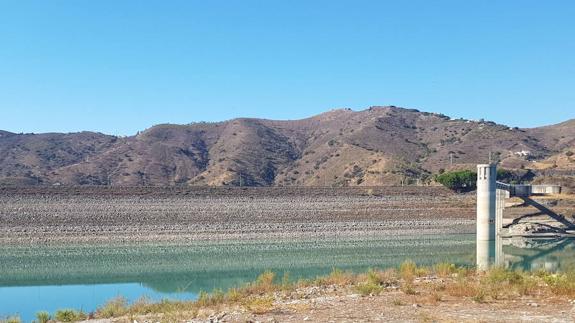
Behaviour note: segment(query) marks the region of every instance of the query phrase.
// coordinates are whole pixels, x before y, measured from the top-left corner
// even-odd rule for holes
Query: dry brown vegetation
[[[380,297],[388,294],[393,296],[391,300],[394,307],[401,307],[409,303],[415,303],[419,306],[434,305],[449,302],[471,302],[477,304],[493,304],[525,298],[536,299],[540,302],[561,299],[567,300],[575,297],[575,273],[571,272],[567,273],[553,274],[542,271],[534,272],[517,271],[498,268],[482,271],[446,263],[438,264],[432,267],[421,267],[407,260],[397,269],[388,269],[384,270],[372,269],[365,273],[356,274],[335,269],[329,275],[310,280],[291,281],[286,277],[277,277],[273,272],[267,271],[263,273],[252,283],[225,292],[217,290],[210,293],[201,293],[197,301],[165,301],[153,303],[143,298],[129,305],[124,298],[112,299],[89,316],[96,318],[117,318],[121,321],[143,318],[169,322],[182,321],[216,315],[223,311],[232,311],[243,318],[250,315],[259,315],[281,313],[280,308],[286,308],[301,313],[306,313],[312,305],[298,301],[313,298],[346,297],[356,292],[365,297]]]

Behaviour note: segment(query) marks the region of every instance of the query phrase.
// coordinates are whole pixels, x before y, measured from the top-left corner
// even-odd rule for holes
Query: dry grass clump
[[[426,267],[422,267],[418,266],[415,270],[415,276],[418,277],[426,277],[430,275],[432,271],[430,268]]]
[[[524,272],[505,269],[500,267],[496,267],[484,272],[473,272],[469,270],[462,271],[458,270],[456,279],[446,284],[445,289],[446,293],[455,297],[469,297],[478,302],[484,302],[505,299],[510,299],[526,295],[533,295],[539,292],[545,292],[540,285],[541,280],[531,273]]]
[[[38,323],[46,323],[50,321],[51,317],[49,313],[45,311],[41,311],[36,313],[36,319]]]
[[[406,305],[405,302],[400,299],[394,299],[392,302],[393,305],[398,306],[402,306]]]
[[[147,314],[152,313],[150,309],[153,304],[152,302],[149,298],[145,297],[141,297],[130,305],[129,310],[129,314]]]
[[[294,284],[290,281],[290,277],[288,272],[285,272],[283,276],[282,277],[280,288],[284,291],[290,291],[294,289],[295,288],[295,284]]]
[[[367,277],[369,281],[382,286],[387,287],[399,284],[397,271],[394,269],[389,269],[382,271],[371,269],[367,272]]]
[[[228,300],[226,298],[226,294],[224,294],[222,290],[218,289],[217,289],[210,293],[206,293],[208,292],[201,291],[198,298],[194,304],[200,307],[209,307],[221,304]]]
[[[416,275],[417,270],[417,266],[414,262],[410,260],[405,260],[400,266],[399,270],[400,276],[404,281],[409,282],[413,281]]]
[[[0,323],[20,323],[22,322],[19,316],[9,316],[4,319],[0,318]]]
[[[356,291],[362,295],[375,295],[385,290],[386,287],[395,286],[399,284],[399,280],[397,272],[395,269],[389,269],[384,271],[373,269],[369,269],[367,273],[358,275],[355,279],[350,279],[355,281],[358,283],[355,287]]]
[[[438,292],[437,291],[432,291],[427,297],[426,299],[426,303],[430,304],[435,305],[443,300],[443,299],[442,295]]]
[[[75,322],[84,320],[88,318],[88,317],[84,312],[71,309],[60,309],[62,310],[57,310],[54,316],[55,320],[59,322]]]
[[[242,304],[250,311],[255,314],[264,314],[270,312],[273,308],[273,298],[269,296],[264,296],[266,297],[254,297],[248,298],[246,302]]]
[[[157,303],[151,303],[148,309],[148,313],[167,313],[177,311],[189,310],[194,304],[191,302],[172,301],[168,300],[163,300]]]
[[[263,294],[271,292],[277,290],[278,286],[274,282],[276,275],[273,271],[265,271],[257,277],[255,282],[249,284],[244,288],[244,292],[250,294]]]
[[[550,289],[555,295],[566,296],[571,297],[575,297],[575,271],[571,271],[561,274],[552,274],[545,272],[538,272],[537,275]]]
[[[413,282],[404,282],[401,286],[401,291],[408,295],[417,295],[418,293]]]
[[[497,299],[510,298],[528,294],[537,286],[537,282],[533,279],[531,279],[529,274],[525,274],[524,272],[507,270],[501,267],[490,269],[481,280],[481,292],[492,299],[496,300]]]
[[[458,278],[458,279],[445,285],[445,292],[449,295],[456,297],[471,297],[476,296],[479,290],[479,286],[477,282],[469,279],[463,278]]]
[[[315,285],[323,286],[334,285],[346,285],[353,284],[356,280],[356,275],[350,272],[345,272],[339,269],[334,268],[331,273],[326,276],[322,277],[318,277],[314,282]]]
[[[447,278],[445,277],[450,277],[455,273],[457,272],[457,267],[455,264],[449,263],[440,263],[433,266],[433,271],[438,277]]]
[[[385,289],[383,287],[377,284],[372,283],[372,282],[367,281],[365,282],[361,282],[356,285],[358,286],[355,286],[355,290],[360,294],[365,296],[368,295],[376,295]]]
[[[217,289],[210,293],[201,291],[196,301],[176,301],[164,300],[154,303],[145,298],[140,299],[129,306],[125,300],[120,298],[112,300],[100,308],[96,312],[96,317],[101,318],[106,318],[117,317],[127,315],[131,317],[138,315],[155,314],[169,315],[170,319],[175,319],[184,318],[183,313],[188,317],[195,317],[198,313],[200,309],[207,308],[216,307],[223,304],[241,304],[254,313],[262,313],[266,312],[273,307],[273,299],[270,300],[266,295],[282,289],[287,283],[285,280],[281,285],[274,282],[276,274],[270,271],[266,271],[257,277],[255,281],[241,288],[234,288],[229,290],[225,293],[221,290]],[[164,318],[168,319],[166,315]]]
[[[99,318],[109,318],[122,316],[128,313],[128,305],[127,300],[123,297],[118,297],[111,300],[99,308],[97,310],[95,315]]]
[[[537,290],[542,290],[539,286],[539,280],[533,274],[515,270],[509,270],[499,267],[488,270],[482,277],[479,277],[479,281],[480,289],[476,297],[478,301],[505,299],[510,299],[526,295],[534,295]]]
[[[308,303],[302,303],[295,303],[287,304],[286,308],[287,307],[290,310],[300,313],[306,312],[310,310],[312,306]]]
[[[241,290],[240,290],[236,288],[230,288],[225,295],[225,299],[230,302],[233,303],[237,303],[241,301],[244,295]]]

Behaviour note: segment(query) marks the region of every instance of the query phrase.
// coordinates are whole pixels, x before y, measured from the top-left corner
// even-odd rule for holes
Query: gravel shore
[[[108,188],[89,187],[85,188],[0,188],[0,244],[91,242],[162,241],[179,242],[202,240],[258,239],[293,238],[351,237],[373,238],[397,235],[468,233],[474,232],[474,198],[468,195],[457,195],[439,187],[339,188],[127,188]]]

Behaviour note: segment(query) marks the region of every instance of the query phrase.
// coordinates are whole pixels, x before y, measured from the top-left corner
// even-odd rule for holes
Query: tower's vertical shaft
[[[496,166],[489,164],[477,165],[477,222],[476,239],[477,265],[480,270],[485,270],[489,268],[494,260],[495,252],[495,246],[496,230],[495,226],[496,214]]]
[[[496,166],[491,164],[478,165],[477,184],[477,240],[480,241],[495,240],[496,196]]]

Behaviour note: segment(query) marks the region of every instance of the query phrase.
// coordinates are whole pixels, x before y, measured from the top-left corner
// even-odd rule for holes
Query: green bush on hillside
[[[455,191],[462,192],[471,191],[475,189],[476,187],[477,173],[469,170],[458,171],[446,172],[435,177],[435,180],[446,187]]]

